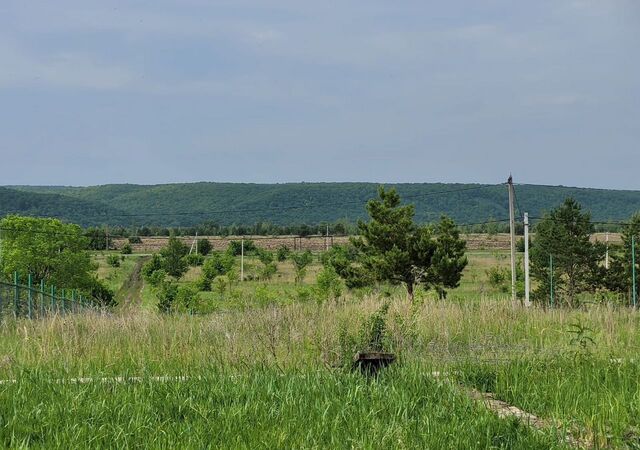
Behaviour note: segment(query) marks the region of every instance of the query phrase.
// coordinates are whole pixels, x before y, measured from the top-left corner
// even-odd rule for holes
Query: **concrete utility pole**
[[[605,261],[605,269],[609,270],[609,232],[606,232],[605,237],[606,248]]]
[[[510,175],[508,179],[509,205],[510,233],[511,262],[512,281],[511,283],[512,297],[514,304],[517,300],[516,283],[516,256],[515,233],[515,206],[514,204],[515,196],[512,176]]]
[[[525,247],[524,260],[525,282],[525,306],[531,306],[530,297],[530,284],[529,251],[529,219],[528,214],[526,211],[524,214],[524,243]]]
[[[329,249],[329,226],[327,223],[326,229],[325,246],[326,251],[330,250]]]
[[[242,237],[241,242],[241,281],[244,281],[244,240]]]

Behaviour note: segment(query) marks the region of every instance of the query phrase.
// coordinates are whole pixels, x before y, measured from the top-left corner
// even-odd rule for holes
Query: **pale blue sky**
[[[456,182],[502,182],[512,170],[517,182],[640,189],[640,2],[636,0],[573,0],[359,1],[161,0],[112,2],[92,0],[3,0],[0,4],[0,155],[3,167],[1,184],[48,184],[159,183],[181,181],[283,182],[290,181]]]

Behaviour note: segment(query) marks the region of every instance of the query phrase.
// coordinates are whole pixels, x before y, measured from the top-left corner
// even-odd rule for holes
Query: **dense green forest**
[[[149,226],[155,225],[165,227],[190,226],[207,222],[222,225],[250,225],[261,222],[279,225],[333,223],[339,221],[350,224],[366,216],[364,205],[367,200],[375,196],[378,185],[374,183],[307,183],[261,184],[204,183],[139,185],[122,184],[86,187],[26,186],[0,187],[0,216],[12,213],[27,215],[56,217],[86,226],[115,225],[130,227]],[[416,219],[420,222],[431,222],[445,213],[464,225],[495,219],[500,220],[508,218],[507,187],[502,185],[425,183],[421,184],[386,184],[397,188],[403,199],[416,205]],[[624,220],[640,209],[640,191],[624,191],[552,186],[516,185],[518,213],[527,210],[533,218],[559,204],[568,196],[574,197],[591,213],[595,221]]]

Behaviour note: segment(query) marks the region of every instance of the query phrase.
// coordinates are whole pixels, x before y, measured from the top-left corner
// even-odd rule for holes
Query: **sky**
[[[208,181],[251,182],[341,181],[502,183],[513,172],[515,182],[640,190],[640,0],[409,0],[325,1],[277,0],[128,0],[1,0],[0,5],[0,138],[1,184],[74,185]]]

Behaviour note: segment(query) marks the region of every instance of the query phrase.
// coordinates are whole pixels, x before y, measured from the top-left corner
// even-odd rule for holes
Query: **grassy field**
[[[0,447],[94,448],[99,447],[206,448],[565,448],[567,433],[595,448],[639,448],[639,430],[640,316],[629,309],[599,304],[573,310],[514,307],[501,290],[489,287],[486,269],[509,263],[503,253],[473,252],[462,283],[444,302],[421,290],[414,304],[409,304],[402,289],[387,287],[352,293],[327,301],[298,297],[301,290],[312,289],[320,264],[315,262],[302,286],[294,286],[292,268],[285,262],[272,282],[247,281],[238,285],[235,300],[216,297],[216,293],[200,293],[206,300],[219,305],[208,315],[158,314],[152,289],[143,284],[138,301],[110,312],[51,318],[40,321],[8,321],[0,326],[0,421]],[[349,370],[349,360],[363,344],[372,316],[387,302],[390,306],[383,320],[385,347],[397,355],[398,361],[375,378]],[[471,387],[488,392],[545,420],[548,425],[538,430],[511,418],[500,418],[467,394]],[[110,268],[99,255],[100,273],[116,291],[134,276],[139,254],[126,258],[119,269]],[[196,280],[200,269],[193,267],[181,283]],[[247,259],[246,274],[253,274],[258,262]]]

